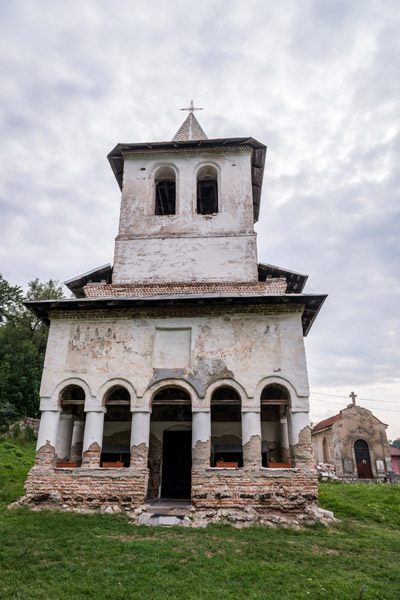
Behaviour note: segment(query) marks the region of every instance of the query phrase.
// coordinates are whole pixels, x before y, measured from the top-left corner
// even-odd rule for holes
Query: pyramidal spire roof
[[[194,115],[192,111],[190,111],[187,117],[171,141],[185,141],[200,140],[204,140],[208,139],[198,121]]]

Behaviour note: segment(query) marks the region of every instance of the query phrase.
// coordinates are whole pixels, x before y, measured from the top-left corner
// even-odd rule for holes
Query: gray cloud
[[[0,67],[3,75],[0,90],[1,177],[0,182],[0,270],[11,283],[24,285],[34,277],[66,279],[111,260],[118,223],[119,190],[105,157],[117,142],[170,140],[185,116],[176,109],[193,100],[207,109],[198,116],[209,137],[252,136],[268,145],[261,218],[257,226],[260,260],[310,274],[306,290],[330,295],[306,341],[311,389],[346,396],[353,386],[360,397],[399,400],[399,188],[400,134],[398,129],[399,115],[400,7],[397,0],[303,0],[229,2],[209,0],[193,5],[182,0],[143,2],[137,0],[69,2],[5,0],[0,5]],[[323,418],[339,410],[334,398],[313,395],[312,418]],[[395,410],[396,405],[369,404],[380,419],[390,423],[391,436],[400,435],[398,414],[378,412],[382,406]]]

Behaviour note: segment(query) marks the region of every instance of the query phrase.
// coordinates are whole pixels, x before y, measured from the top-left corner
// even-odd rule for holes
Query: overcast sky
[[[186,115],[178,110],[192,100],[206,109],[196,115],[209,138],[251,136],[268,146],[260,222],[257,226],[259,260],[310,275],[305,291],[330,294],[306,340],[311,391],[311,417],[315,421],[331,416],[347,405],[349,392],[356,391],[360,403],[389,425],[389,438],[400,436],[400,280],[399,276],[400,184],[400,0],[203,0],[197,3],[180,0],[158,1],[52,0],[0,0],[1,131],[0,226],[0,271],[10,283],[24,286],[33,278],[65,280],[113,260],[113,246],[118,224],[120,192],[105,156],[118,142],[170,141]]]

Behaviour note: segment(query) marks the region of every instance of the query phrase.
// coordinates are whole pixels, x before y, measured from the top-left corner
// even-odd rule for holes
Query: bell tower
[[[195,108],[191,105],[188,115],[171,142],[118,144],[109,155],[108,159],[122,191],[119,230],[116,240],[112,284],[178,283],[258,282],[256,236],[254,228],[258,215],[266,147],[252,138],[208,139],[193,112]]]

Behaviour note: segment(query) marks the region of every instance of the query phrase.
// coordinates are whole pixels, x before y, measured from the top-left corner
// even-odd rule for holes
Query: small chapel
[[[369,480],[384,481],[391,481],[394,475],[389,443],[386,434],[387,425],[374,416],[371,411],[356,404],[356,395],[353,391],[350,395],[352,402],[337,414],[321,421],[314,426],[311,433],[314,458],[317,465],[333,465],[336,477],[345,481]]]
[[[209,139],[198,122],[192,102],[186,119],[170,142],[118,143],[107,157],[122,195],[113,264],[107,264],[64,282],[74,296],[65,300],[25,302],[27,307],[50,326],[41,387],[41,418],[35,465],[28,474],[24,498],[27,503],[98,510],[118,506],[118,510],[139,511],[152,502],[183,500],[191,507],[193,523],[198,518],[246,520],[263,524],[284,519],[313,519],[317,501],[317,478],[312,454],[309,414],[309,390],[304,341],[326,297],[302,292],[308,276],[258,261],[255,228],[259,215],[266,147],[252,137]]]

